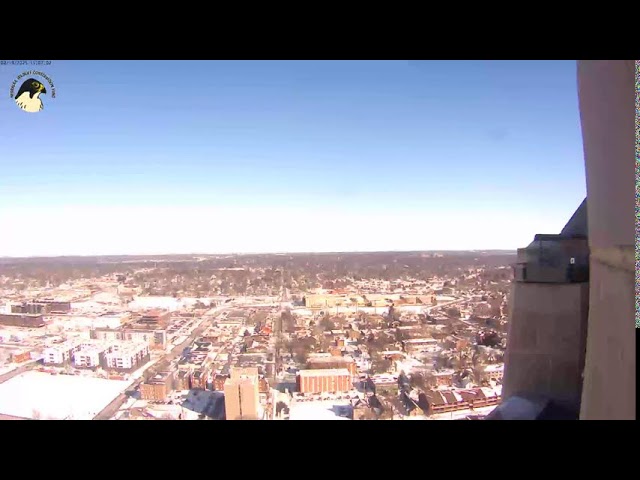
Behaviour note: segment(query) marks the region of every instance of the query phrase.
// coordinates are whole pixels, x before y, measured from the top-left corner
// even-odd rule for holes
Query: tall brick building
[[[173,389],[174,372],[169,371],[165,371],[159,373],[153,378],[144,383],[140,387],[141,397],[143,400],[158,401],[164,401]]]
[[[225,381],[224,386],[225,404],[226,420],[257,420],[259,417],[258,409],[259,405],[259,377],[257,368],[233,368],[231,372],[231,377]]]

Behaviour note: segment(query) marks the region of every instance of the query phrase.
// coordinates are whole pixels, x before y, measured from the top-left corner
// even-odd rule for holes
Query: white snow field
[[[131,381],[119,381],[88,377],[68,375],[52,375],[40,372],[27,372],[0,384],[0,413],[19,417],[35,419],[91,419],[104,408],[130,385]]]

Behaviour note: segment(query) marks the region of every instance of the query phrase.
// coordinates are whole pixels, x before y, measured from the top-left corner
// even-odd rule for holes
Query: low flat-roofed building
[[[379,353],[386,358],[394,361],[398,360],[402,360],[406,357],[405,353],[402,352],[398,350],[386,350]]]
[[[333,356],[329,353],[325,352],[318,352],[316,353],[309,353],[307,358],[310,359],[329,358]]]
[[[11,353],[11,361],[14,363],[21,363],[26,362],[32,359],[31,354],[33,352],[31,352],[27,350],[16,350],[12,352]]]
[[[131,314],[128,312],[114,313],[116,312],[108,312],[95,317],[94,325],[102,327],[111,328],[117,328],[130,322],[132,318]]]
[[[484,369],[482,377],[482,380],[489,381],[501,382],[503,378],[504,370],[504,364],[495,364],[491,365],[487,365]]]
[[[303,393],[332,393],[349,391],[353,388],[352,375],[346,368],[340,368],[338,369],[318,369],[302,370],[298,372],[298,390]]]
[[[336,356],[329,356],[327,357],[320,357],[308,358],[307,361],[308,368],[312,370],[317,369],[347,369],[351,375],[357,375],[357,366],[354,359],[350,357]]]
[[[496,405],[500,403],[501,397],[501,388],[478,387],[470,389],[436,389],[428,390],[426,394],[429,404],[429,414],[436,414]]]
[[[399,390],[398,379],[397,375],[383,374],[371,376],[367,379],[368,388],[373,390],[376,395],[383,394],[389,395],[393,395],[397,394]]]
[[[71,302],[63,302],[51,300],[38,300],[36,301],[24,302],[20,304],[14,304],[10,306],[11,313],[22,314],[40,314],[63,313],[68,313],[71,309]]]
[[[216,320],[216,326],[222,329],[229,330],[227,329],[238,328],[244,324],[244,318],[231,317],[233,318],[227,318],[223,320]]]
[[[409,357],[403,360],[397,360],[394,362],[395,368],[397,372],[404,372],[405,374],[422,373],[429,370],[429,367],[422,362],[414,358]]]
[[[22,314],[39,315],[43,314],[48,313],[45,308],[45,305],[41,303],[28,302],[24,302],[20,304],[14,304],[10,305],[10,313],[15,314]]]
[[[169,311],[158,309],[153,309],[143,313],[137,320],[136,323],[143,325],[147,325],[155,329],[165,328],[169,325],[171,318],[171,312]]]
[[[67,301],[61,301],[45,299],[36,301],[39,303],[45,305],[45,313],[68,313],[71,309],[71,302]]]
[[[406,352],[410,353],[420,351],[436,351],[438,347],[438,340],[431,338],[412,338],[414,339],[404,340],[402,344]]]
[[[452,386],[453,378],[455,371],[451,369],[445,369],[447,370],[433,371],[432,374],[435,380],[437,386]]]
[[[8,313],[2,313],[0,316],[0,325],[27,328],[39,328],[44,326],[45,324],[43,315],[39,314]]]
[[[127,328],[119,328],[115,329],[109,328],[95,328],[90,331],[90,337],[93,339],[109,341],[121,341],[144,342],[152,349],[159,350],[166,348],[167,344],[167,334],[166,330],[141,329]]]
[[[329,308],[337,306],[343,306],[350,305],[353,303],[350,297],[346,295],[322,294],[307,294],[305,297],[305,307],[312,309],[316,309]]]

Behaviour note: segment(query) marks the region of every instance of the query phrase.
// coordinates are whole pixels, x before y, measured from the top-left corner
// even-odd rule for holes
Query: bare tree
[[[420,373],[416,373],[411,375],[410,379],[412,387],[418,388],[424,390],[427,388],[427,382],[424,375]]]
[[[319,321],[318,325],[323,331],[327,331],[334,330],[335,328],[335,323],[328,317],[324,317]]]
[[[392,365],[392,361],[385,357],[379,354],[375,353],[373,356],[371,369],[374,374],[382,373],[386,373],[390,369]]]
[[[31,415],[32,419],[36,420],[40,420],[41,419],[41,415],[40,411],[36,409],[32,409]]]

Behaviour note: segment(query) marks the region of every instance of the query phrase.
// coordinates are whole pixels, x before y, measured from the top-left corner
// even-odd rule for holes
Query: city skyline
[[[56,85],[56,99],[44,97],[45,111],[28,115],[6,101],[0,108],[5,125],[0,134],[5,145],[0,182],[0,223],[11,226],[0,241],[0,256],[121,255],[201,253],[462,250],[513,250],[528,243],[535,232],[557,233],[585,196],[583,157],[575,79],[575,62],[554,61],[434,62],[261,61],[253,62],[56,62],[43,69]],[[17,67],[0,71],[0,80],[8,86],[21,69]]]

